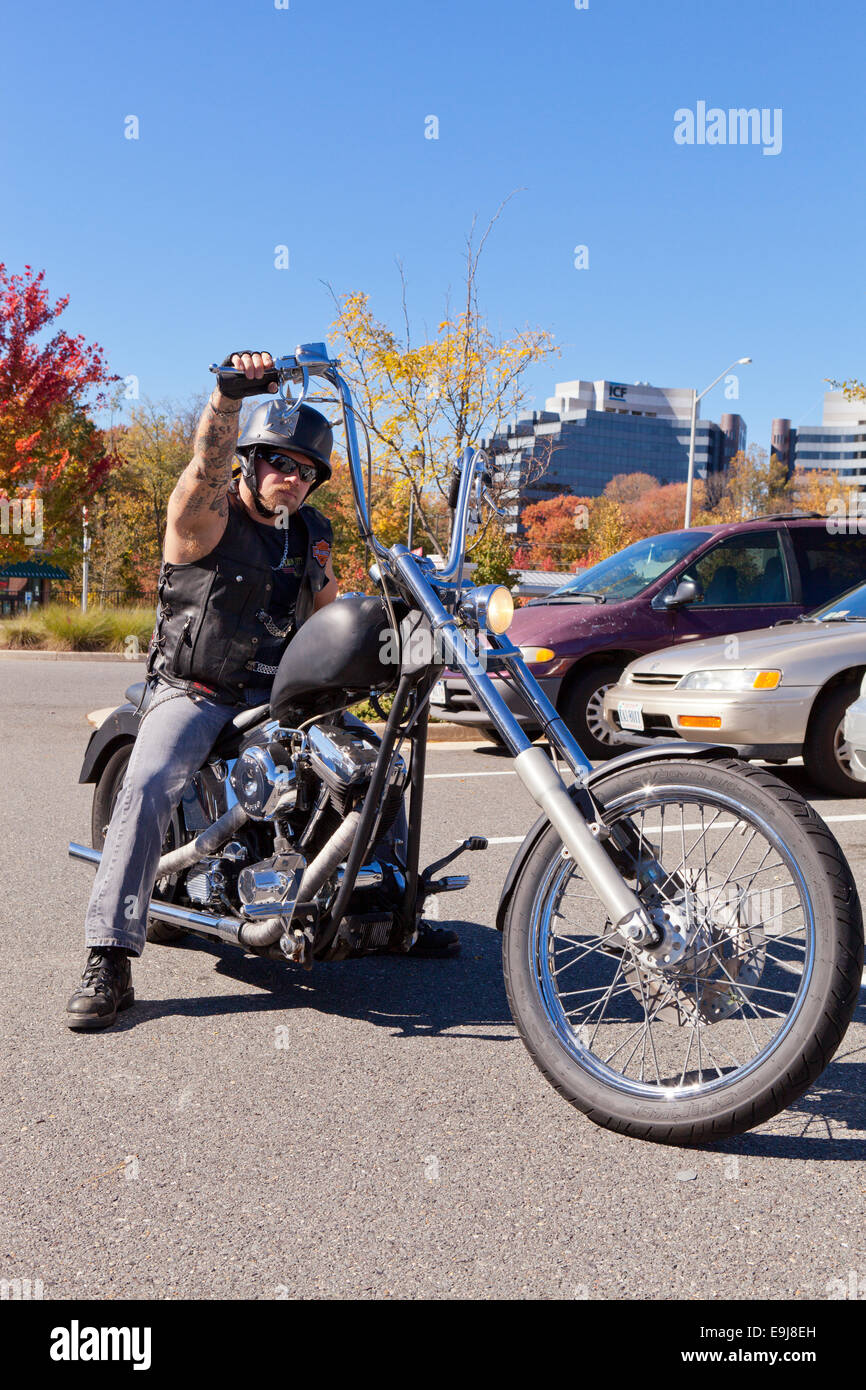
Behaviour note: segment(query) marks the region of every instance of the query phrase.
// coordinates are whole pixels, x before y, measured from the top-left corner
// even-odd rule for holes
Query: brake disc
[[[633,949],[631,962],[624,966],[624,975],[631,991],[653,1019],[683,1025],[690,1023],[714,1024],[738,1012],[749,997],[747,990],[760,982],[766,959],[766,940],[761,924],[749,922],[748,904],[742,893],[732,889],[721,876],[717,881],[681,890],[674,897],[649,908],[650,915],[663,934],[661,943],[652,948]]]

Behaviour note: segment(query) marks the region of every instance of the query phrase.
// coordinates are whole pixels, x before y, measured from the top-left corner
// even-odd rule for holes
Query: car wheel
[[[607,663],[589,668],[567,689],[561,710],[564,721],[588,757],[593,760],[608,759],[621,750],[622,746],[614,740],[614,731],[604,719],[602,707],[605,694],[619,679],[622,669],[618,664]]]
[[[848,706],[856,700],[859,692],[860,680],[853,680],[833,688],[820,697],[812,712],[803,751],[804,764],[809,777],[822,788],[842,796],[866,796],[866,786],[850,774],[850,748],[844,738],[843,723]]]

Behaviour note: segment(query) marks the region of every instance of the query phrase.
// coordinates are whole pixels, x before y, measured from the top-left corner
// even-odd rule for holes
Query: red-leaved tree
[[[37,273],[25,265],[23,275],[12,275],[0,262],[0,499],[4,504],[1,543],[4,560],[22,558],[33,553],[32,537],[15,525],[16,513],[9,505],[12,501],[41,502],[42,543],[61,561],[73,553],[80,530],[80,507],[90,498],[107,472],[117,461],[88,413],[108,403],[108,387],[119,378],[108,373],[101,348],[61,329],[47,337],[47,332],[68,306],[69,295],[52,302],[44,284],[44,270]]]
[[[515,556],[516,563],[522,567],[533,569],[567,571],[582,559],[587,550],[589,509],[591,499],[572,495],[563,492],[548,499],[525,505],[521,514],[524,531],[524,538]]]

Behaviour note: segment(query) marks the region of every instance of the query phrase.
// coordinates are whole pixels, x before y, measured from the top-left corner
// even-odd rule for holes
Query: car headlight
[[[734,691],[761,690],[771,690],[777,688],[782,678],[782,672],[778,670],[738,669],[710,669],[691,672],[680,681],[677,688],[684,690]]]
[[[549,663],[555,658],[555,652],[550,648],[538,646],[521,646],[519,649],[522,658],[527,665],[537,665]]]

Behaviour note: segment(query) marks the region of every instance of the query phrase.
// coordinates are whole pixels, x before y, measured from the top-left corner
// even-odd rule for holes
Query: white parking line
[[[828,823],[853,822],[866,821],[866,813],[858,813],[856,814],[822,816],[823,820]],[[487,837],[489,845],[508,844],[518,844],[523,842],[525,835],[516,836]],[[735,823],[734,821],[719,821],[710,828],[719,830],[732,827]],[[689,830],[702,830],[701,822],[687,823],[682,829]],[[647,832],[660,829],[660,826],[644,827]],[[674,828],[679,831],[681,827],[678,825]]]
[[[473,771],[446,773],[433,773],[425,775],[425,780],[448,779],[456,779],[470,777],[493,777],[514,776],[518,775],[512,770],[484,770],[482,771]]]

